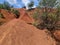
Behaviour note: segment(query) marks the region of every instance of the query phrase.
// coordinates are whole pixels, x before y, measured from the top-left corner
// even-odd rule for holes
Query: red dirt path
[[[9,22],[5,25],[5,24],[0,27],[0,45],[55,45],[55,41],[48,35],[45,33],[45,31],[37,29],[37,28],[33,26],[26,23],[24,23],[26,22],[19,19],[15,19]]]

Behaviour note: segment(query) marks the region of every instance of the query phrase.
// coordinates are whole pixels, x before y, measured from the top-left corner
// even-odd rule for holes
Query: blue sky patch
[[[0,0],[0,3],[4,3],[2,2],[7,1],[8,2],[16,8],[22,8],[25,4],[26,8],[29,2],[30,4],[30,1],[33,1],[31,0]],[[37,0],[33,0],[34,1],[34,6],[37,6],[38,5],[38,1]]]

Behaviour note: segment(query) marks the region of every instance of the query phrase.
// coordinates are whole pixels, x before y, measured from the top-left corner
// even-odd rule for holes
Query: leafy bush
[[[33,25],[37,27],[38,23],[38,22],[35,21],[32,25]]]
[[[36,21],[39,17],[39,14],[40,13],[36,12],[33,14],[33,17]]]
[[[45,28],[51,31],[51,30],[55,30],[57,26],[57,24],[60,20],[59,21],[59,16],[56,14],[52,13],[48,13],[44,12],[41,16],[42,17],[40,17],[43,22],[42,22],[38,25],[36,26],[39,28],[44,29]]]
[[[3,4],[0,4],[0,9],[3,9]]]
[[[5,18],[1,12],[0,14],[0,18]]]
[[[15,14],[16,18],[19,18],[20,14],[18,10],[13,9],[12,12]]]

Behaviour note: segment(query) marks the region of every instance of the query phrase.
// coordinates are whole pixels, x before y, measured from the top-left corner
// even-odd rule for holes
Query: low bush
[[[1,12],[0,14],[0,18],[5,18]]]
[[[36,21],[38,19],[39,15],[38,11],[37,13],[36,11],[33,15],[33,17]]]
[[[40,19],[43,21],[41,23],[37,25],[38,28],[43,29],[45,28],[49,30],[49,31],[54,30],[55,30],[57,26],[58,26],[59,28],[60,28],[60,27],[56,24],[60,21],[59,19],[60,19],[58,15],[53,13],[48,13],[44,12],[41,16]]]
[[[37,26],[38,24],[38,22],[35,22],[31,25]]]
[[[19,18],[20,14],[18,10],[13,9],[12,11],[15,15],[16,18]]]

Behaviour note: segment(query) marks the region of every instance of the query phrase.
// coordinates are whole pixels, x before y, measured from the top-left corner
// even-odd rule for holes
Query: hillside
[[[3,23],[1,22],[5,23],[10,21],[11,20],[16,18],[16,15],[12,12],[4,9],[0,9],[0,13],[3,14],[4,18],[0,18],[0,22]],[[19,18],[27,22],[28,23],[33,23],[34,21],[34,19],[27,13],[25,9],[16,9],[18,10],[20,14],[19,13],[20,17]]]

